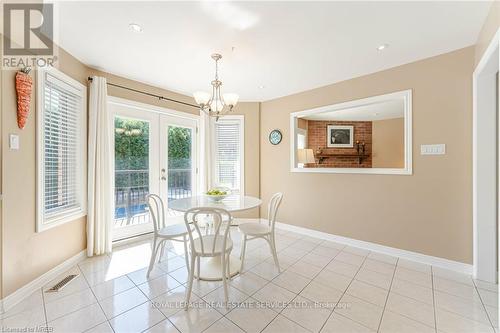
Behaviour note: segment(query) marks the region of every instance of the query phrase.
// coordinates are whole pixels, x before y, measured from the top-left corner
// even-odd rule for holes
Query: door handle
[[[165,169],[163,167],[161,170],[161,180],[165,181],[166,179],[165,173]]]

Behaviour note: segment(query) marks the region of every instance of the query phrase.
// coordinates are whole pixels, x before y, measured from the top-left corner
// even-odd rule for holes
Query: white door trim
[[[497,176],[497,161],[496,156],[500,153],[494,145],[498,140],[498,112],[496,102],[496,74],[498,70],[500,29],[498,29],[473,73],[473,277],[490,282],[497,282],[497,251],[496,244],[498,231],[496,226],[498,217],[497,212],[498,207],[497,188],[499,180]],[[497,180],[492,182],[492,178]]]
[[[166,143],[163,147],[160,141],[166,139],[166,128],[169,124],[193,128],[193,148],[192,152],[194,160],[194,172],[199,169],[198,147],[200,146],[200,139],[198,133],[200,115],[192,114],[129,100],[112,96],[108,96],[108,103],[114,107],[109,114],[112,119],[111,124],[114,124],[114,116],[119,116],[148,121],[150,124],[150,140],[149,144],[150,168],[149,186],[151,193],[164,194],[164,199],[167,203],[166,191],[162,192],[162,183],[160,171],[163,168],[167,169],[167,155],[165,151]],[[121,230],[114,229],[113,240],[115,241],[130,237],[134,237],[145,233],[152,232],[153,228],[152,223],[145,223],[126,227],[129,230]],[[198,185],[200,182],[199,171],[193,178],[193,189],[194,195],[198,193]],[[113,169],[115,169],[113,157]],[[114,187],[114,178],[113,180],[113,189]]]

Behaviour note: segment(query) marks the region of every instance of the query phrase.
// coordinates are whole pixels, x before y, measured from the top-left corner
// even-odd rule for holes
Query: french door
[[[197,136],[197,124],[196,120],[171,116],[160,116],[160,186],[159,193],[168,207],[168,203],[173,200],[189,197],[196,193],[197,185],[197,177],[198,171],[196,150]],[[183,215],[179,212],[167,209],[167,222],[169,217],[178,216]]]
[[[166,224],[178,222],[178,212],[169,209],[169,202],[176,199],[192,196],[197,193],[198,175],[198,161],[197,154],[198,136],[197,132],[198,122],[197,117],[170,112],[163,112],[156,108],[113,100],[109,104],[113,119],[114,153],[114,188],[115,202],[113,239],[117,240],[153,231],[152,221],[150,220],[146,197],[150,193],[159,194],[165,204]]]

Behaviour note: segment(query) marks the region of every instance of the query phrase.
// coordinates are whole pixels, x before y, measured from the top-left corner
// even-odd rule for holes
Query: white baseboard
[[[39,277],[20,288],[0,301],[0,313],[7,311],[30,295],[37,290],[41,288],[59,275],[63,273],[71,268],[88,257],[85,249],[74,256],[68,259],[62,263],[55,267],[50,270]]]
[[[450,260],[443,258],[431,256],[415,252],[400,249],[373,243],[327,233],[306,228],[277,222],[276,227],[280,229],[286,230],[322,239],[335,242],[360,248],[393,256],[438,267],[466,274],[471,275],[473,271],[473,266],[469,264]]]

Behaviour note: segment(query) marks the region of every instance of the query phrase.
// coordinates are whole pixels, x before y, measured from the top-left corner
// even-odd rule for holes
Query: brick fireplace
[[[372,168],[372,121],[325,121],[307,120],[307,134],[308,148],[313,149],[317,163],[319,159],[321,163],[312,164],[308,164],[307,167],[364,168]],[[349,125],[354,127],[354,148],[327,148],[327,125]],[[356,141],[365,142],[365,156],[360,159],[357,154]],[[316,153],[320,147],[322,151],[322,156],[320,160]]]

